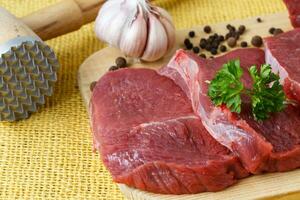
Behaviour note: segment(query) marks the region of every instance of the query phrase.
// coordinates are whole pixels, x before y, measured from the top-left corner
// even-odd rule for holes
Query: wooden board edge
[[[211,192],[201,193],[193,195],[164,195],[151,193],[143,191],[133,188],[131,188],[123,184],[119,184],[119,188],[128,200],[159,200],[218,200],[218,199],[222,200],[243,199],[241,200],[266,199],[270,199],[274,200],[278,198],[294,197],[297,196],[300,200],[300,179],[291,180],[290,176],[291,177],[300,176],[300,169],[292,171],[281,173],[269,173],[261,175],[257,175],[246,178],[241,180],[236,184],[222,191],[218,192]],[[272,188],[265,189],[265,184],[269,184],[273,182],[273,184]],[[272,181],[275,179],[282,181],[274,182]],[[290,186],[288,190],[286,186]]]

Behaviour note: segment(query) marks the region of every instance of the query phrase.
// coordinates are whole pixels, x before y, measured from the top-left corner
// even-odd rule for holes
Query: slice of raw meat
[[[108,73],[100,79],[94,89],[90,105],[94,145],[100,152],[103,162],[113,176],[114,181],[147,191],[158,193],[174,194],[195,193],[206,191],[217,191],[225,188],[235,183],[237,179],[247,176],[248,172],[242,167],[237,157],[232,155],[230,151],[211,137],[202,124],[200,119],[194,114],[189,100],[181,89],[171,80],[150,69],[122,69],[117,71]]]
[[[293,26],[296,27],[300,27],[300,0],[284,0],[285,3],[288,9],[290,15],[290,19]]]
[[[208,89],[208,85],[207,81],[212,80],[218,70],[226,63],[230,60],[239,59],[243,68],[245,73],[242,79],[247,87],[251,87],[251,79],[247,69],[253,65],[259,66],[264,63],[264,52],[259,49],[239,49],[214,59],[204,59],[180,49],[167,65],[160,70],[160,74],[168,77],[172,79],[186,92],[187,96],[191,99],[194,111],[200,116],[205,127],[214,138],[222,144],[226,146],[239,157],[246,169],[253,173],[280,171],[285,171],[294,169],[300,166],[300,116],[299,109],[295,109],[291,107],[282,112],[275,115],[270,119],[263,122],[258,122],[253,119],[249,105],[243,105],[242,110],[240,117],[223,107],[215,107],[207,95]]]
[[[300,101],[300,28],[278,35],[274,37],[269,37],[265,39],[265,44],[266,62],[271,65],[274,71],[280,73],[281,81],[283,83],[286,94],[287,93],[288,97]]]

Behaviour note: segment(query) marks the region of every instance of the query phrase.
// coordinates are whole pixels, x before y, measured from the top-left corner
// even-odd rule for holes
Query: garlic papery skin
[[[118,48],[127,56],[137,58],[146,61],[155,61],[161,58],[173,49],[175,42],[175,28],[173,24],[171,16],[163,9],[150,4],[147,0],[108,0],[102,7],[99,12],[96,22],[95,29],[96,34],[99,39],[108,43],[113,46]]]

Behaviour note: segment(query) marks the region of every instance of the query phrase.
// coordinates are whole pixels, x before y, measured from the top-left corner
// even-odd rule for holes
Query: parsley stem
[[[300,105],[299,104],[298,101],[291,99],[286,98],[286,99],[283,103],[286,105],[292,105],[296,107]]]
[[[242,94],[245,94],[249,96],[252,96],[253,92],[251,89],[245,88],[244,89],[242,92]]]

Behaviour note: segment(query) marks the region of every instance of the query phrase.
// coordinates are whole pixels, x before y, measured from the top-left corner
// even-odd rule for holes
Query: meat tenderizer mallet
[[[53,88],[54,84],[57,80],[57,71],[59,68],[59,62],[54,52],[41,38],[45,40],[79,29],[81,26],[94,20],[100,7],[105,0],[64,0],[52,6],[43,9],[23,18],[22,20],[18,19],[3,8],[0,7],[0,100],[0,121],[14,121],[28,118],[32,112],[36,112],[39,106],[45,104],[45,97],[53,95]],[[39,36],[33,32],[36,31]]]

